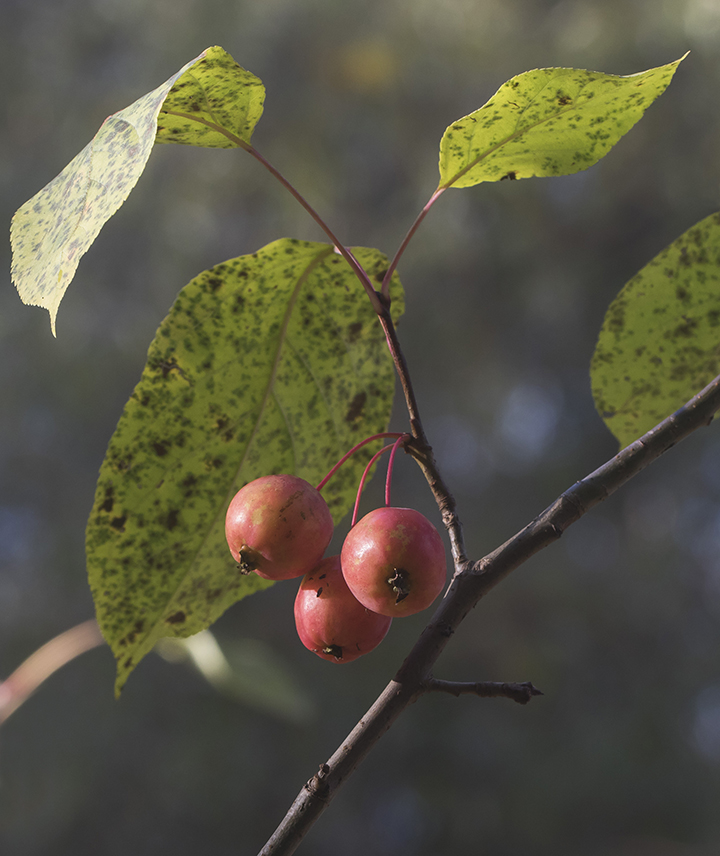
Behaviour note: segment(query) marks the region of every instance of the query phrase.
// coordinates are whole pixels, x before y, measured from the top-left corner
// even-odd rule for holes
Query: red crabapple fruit
[[[446,558],[442,540],[436,528],[419,512],[411,508],[379,507],[363,517],[348,533],[341,551],[342,572],[350,590],[359,601],[370,610],[389,616],[405,616],[421,611],[431,604],[444,588],[446,577]]]
[[[378,645],[386,635],[392,621],[390,617],[377,614],[365,608],[351,593],[342,575],[339,556],[331,556],[320,562],[316,568],[305,576],[298,591],[294,606],[294,612],[297,631],[303,645],[321,658],[337,663],[347,663],[370,651]]]
[[[333,523],[327,504],[319,492],[306,481],[293,475],[268,475],[250,482],[238,491],[228,507],[225,526],[226,537],[231,553],[243,572],[248,573],[253,571],[263,578],[274,580],[288,579],[304,575],[318,564],[332,537]]]

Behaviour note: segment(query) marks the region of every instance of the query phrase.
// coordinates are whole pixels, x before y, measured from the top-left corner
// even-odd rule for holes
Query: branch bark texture
[[[431,673],[432,667],[461,622],[485,594],[513,570],[544,548],[558,540],[566,529],[596,505],[603,501],[665,452],[694,431],[710,422],[720,407],[720,380],[719,376],[680,409],[597,469],[568,489],[529,524],[493,552],[478,561],[470,562],[464,559],[459,522],[454,514],[454,503],[448,492],[444,497],[448,513],[442,512],[448,528],[455,527],[457,531],[453,544],[456,572],[439,608],[393,679],[333,755],[305,785],[275,832],[258,856],[287,856],[293,852],[352,772],[403,711],[424,693],[440,688]],[[413,435],[418,443],[414,450],[435,492],[442,493],[441,480],[418,420],[413,426]]]

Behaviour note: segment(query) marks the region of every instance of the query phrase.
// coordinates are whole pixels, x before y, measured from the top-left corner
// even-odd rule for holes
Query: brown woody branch
[[[425,692],[444,692],[458,697],[463,694],[470,694],[485,698],[506,697],[520,704],[527,704],[534,697],[544,694],[530,682],[517,683],[513,682],[460,682],[441,680],[429,677],[424,683]]]
[[[287,856],[292,853],[348,777],[400,714],[426,690],[432,667],[459,624],[484,595],[508,574],[540,550],[559,539],[564,531],[593,507],[604,500],[674,445],[699,428],[710,423],[720,407],[720,380],[719,376],[681,408],[596,470],[567,490],[532,522],[507,542],[479,561],[470,563],[462,559],[462,535],[449,492],[443,496],[447,513],[446,525],[456,529],[453,552],[458,551],[455,576],[438,609],[396,675],[332,757],[303,788],[278,828],[262,850],[260,856]],[[422,445],[417,454],[427,454],[423,468],[435,481],[434,492],[442,484],[418,420],[413,426],[413,435]],[[387,335],[392,351],[393,340]]]
[[[423,428],[407,365],[388,308],[379,317],[401,384],[409,416],[413,440],[406,445],[406,449],[415,459],[423,472],[435,498],[450,540],[452,554],[456,572],[466,564],[467,560],[461,523],[457,513],[455,500],[441,476]]]

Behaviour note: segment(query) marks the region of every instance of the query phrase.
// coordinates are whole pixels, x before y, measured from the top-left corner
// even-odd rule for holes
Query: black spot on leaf
[[[696,320],[691,318],[684,318],[682,324],[678,325],[672,333],[673,337],[689,338],[693,336],[694,332],[698,325]]]
[[[367,393],[363,391],[356,394],[349,406],[345,419],[346,422],[350,423],[355,421],[361,417],[362,415],[367,398]]]
[[[108,486],[105,491],[105,498],[104,502],[100,505],[101,510],[107,513],[111,512],[114,504],[114,495],[113,486]]]
[[[181,482],[181,486],[184,490],[184,496],[187,498],[193,494],[195,487],[197,483],[197,477],[193,473],[189,473]]]

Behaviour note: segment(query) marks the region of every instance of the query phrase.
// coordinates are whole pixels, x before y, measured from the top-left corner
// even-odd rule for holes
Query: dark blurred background
[[[507,78],[529,69],[557,64],[626,75],[668,62],[691,50],[666,94],[600,164],[576,176],[494,184],[444,194],[400,265],[409,305],[400,332],[431,441],[459,504],[471,556],[478,557],[508,538],[575,481],[613,455],[618,447],[593,409],[587,368],[606,307],[623,284],[669,242],[720,205],[720,4],[716,0],[385,0],[1,0],[0,222],[65,167],[109,115],[158,85],[208,45],[219,44],[266,83],[268,102],[252,142],[322,211],[344,242],[392,252],[437,184],[437,146],[447,124],[481,106]],[[470,616],[438,664],[437,677],[459,680],[531,680],[546,693],[525,708],[504,700],[434,697],[416,703],[384,738],[300,847],[299,854],[546,856],[709,856],[718,852],[720,789],[720,436],[713,426],[684,442],[504,582]],[[152,653],[133,674],[119,703],[113,699],[114,662],[106,647],[85,654],[54,675],[0,730],[0,852],[9,856],[155,856],[255,854],[303,784],[336,747],[396,670],[431,613],[396,622],[380,649],[351,666],[334,667],[308,653],[296,638],[291,611],[296,585],[289,582],[235,605],[212,630],[246,676],[265,661],[275,664],[287,710],[252,693],[224,695],[191,670]],[[9,279],[9,243],[4,242],[0,319],[0,678],[55,635],[94,614],[84,569],[84,527],[106,443],[143,366],[147,346],[178,290],[199,271],[281,237],[324,238],[292,198],[243,152],[157,147],[138,186],[83,260],[58,314],[58,340],[52,339],[46,311],[22,306]],[[428,491],[410,460],[396,466],[395,502],[417,507],[439,522]],[[380,485],[371,485],[364,507],[380,502]],[[399,400],[394,425],[406,425]]]

